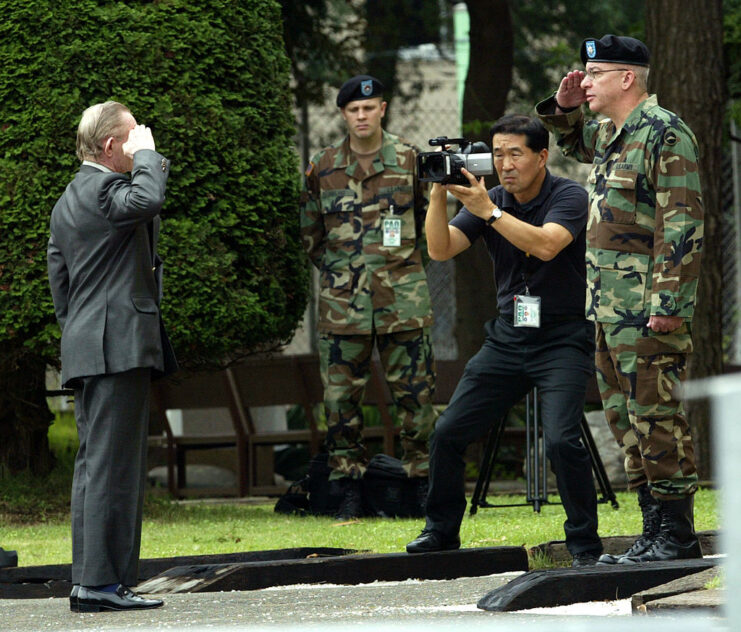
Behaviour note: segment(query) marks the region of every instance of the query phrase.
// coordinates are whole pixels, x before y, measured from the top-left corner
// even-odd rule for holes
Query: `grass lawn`
[[[383,553],[403,551],[405,544],[416,536],[424,525],[421,519],[365,519],[348,523],[338,523],[331,518],[286,516],[273,512],[274,501],[265,504],[227,503],[223,504],[177,503],[158,496],[148,496],[145,505],[141,558],[146,558],[234,552],[299,547],[338,547]],[[18,551],[20,565],[25,566],[71,562],[71,544],[69,518],[69,491],[76,436],[67,419],[54,424],[50,430],[50,439],[59,460],[54,472],[43,480],[23,476],[0,481],[0,547]],[[461,536],[464,547],[537,545],[552,540],[562,540],[564,515],[561,505],[544,505],[539,515],[530,506],[480,509],[473,518],[466,514],[462,525]],[[608,504],[599,504],[600,536],[608,536],[640,533],[641,517],[634,493],[617,493],[620,509],[616,511]],[[695,496],[695,521],[697,530],[718,529],[715,491],[702,489]],[[489,498],[493,503],[522,502],[523,496]]]

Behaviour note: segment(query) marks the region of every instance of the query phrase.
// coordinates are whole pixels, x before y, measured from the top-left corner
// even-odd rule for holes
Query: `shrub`
[[[90,0],[0,1],[0,225],[0,381],[7,375],[57,361],[59,335],[47,282],[45,253],[51,208],[79,167],[75,154],[75,131],[82,111],[91,104],[109,99],[125,102],[139,122],[151,125],[158,150],[172,160],[159,249],[165,263],[164,318],[181,364],[192,367],[219,362],[288,340],[301,318],[307,300],[308,272],[297,229],[297,161],[294,150],[288,61],[284,54],[279,4],[271,0],[163,0],[151,2],[101,2]],[[0,436],[9,420],[23,415],[0,388]]]

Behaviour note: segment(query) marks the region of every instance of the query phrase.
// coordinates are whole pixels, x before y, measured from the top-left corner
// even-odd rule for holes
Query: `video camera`
[[[442,184],[459,184],[468,186],[470,181],[460,172],[463,167],[475,176],[488,175],[493,173],[493,164],[491,151],[486,143],[480,141],[472,142],[462,138],[448,139],[445,135],[428,140],[431,146],[442,146],[442,151],[420,153],[417,157],[418,180],[425,182],[438,182]],[[460,154],[446,149],[446,145],[459,145]]]

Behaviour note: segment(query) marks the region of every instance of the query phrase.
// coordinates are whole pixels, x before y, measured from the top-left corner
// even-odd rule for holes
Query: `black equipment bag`
[[[420,481],[425,479],[409,478],[400,460],[385,454],[377,454],[370,459],[363,481],[363,488],[364,502],[368,515],[391,518],[396,517],[420,517],[424,513],[417,500],[417,489]]]
[[[332,495],[329,480],[330,469],[328,465],[328,454],[324,452],[317,455],[310,460],[307,474],[302,478],[292,484],[289,488],[277,501],[274,510],[279,513],[306,515],[335,515],[343,498]]]
[[[389,518],[398,517],[422,517],[425,513],[418,500],[418,485],[427,479],[409,479],[400,460],[384,454],[377,454],[371,458],[362,481],[363,504],[366,515]],[[328,453],[321,453],[310,460],[308,474],[297,482],[293,483],[285,494],[279,498],[275,506],[275,511],[279,513],[306,515],[337,515],[342,499],[340,486],[330,484],[329,477],[331,470],[328,464]]]

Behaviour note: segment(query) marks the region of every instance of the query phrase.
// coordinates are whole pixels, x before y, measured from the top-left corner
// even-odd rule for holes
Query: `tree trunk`
[[[512,25],[508,2],[504,0],[467,0],[470,22],[470,59],[464,94],[463,113],[463,135],[470,140],[482,140],[490,145],[489,130],[492,123],[504,113],[507,97],[512,81],[513,51],[513,38]],[[497,314],[496,289],[492,272],[492,262],[481,239],[474,246],[456,257],[456,295],[457,311],[456,336],[460,358],[470,358],[479,348],[483,341],[483,324]]]
[[[705,211],[705,222],[701,274],[693,323],[694,352],[690,358],[688,377],[694,379],[719,374],[723,367],[722,330],[722,262],[721,239],[722,202],[721,191],[723,122],[726,103],[726,91],[722,44],[723,40],[722,0],[653,0],[647,3],[646,25],[647,43],[651,52],[651,70],[649,81],[651,92],[657,93],[660,105],[678,114],[690,127],[698,139],[700,151],[700,172]],[[711,439],[707,402],[688,401],[685,408],[693,431],[699,473],[701,478],[710,477]]]
[[[52,468],[54,460],[49,448],[48,437],[48,428],[53,419],[45,399],[45,363],[35,358],[13,359],[14,352],[0,344],[0,383],[2,387],[0,391],[0,478],[24,471],[29,471],[38,475],[47,474]]]

